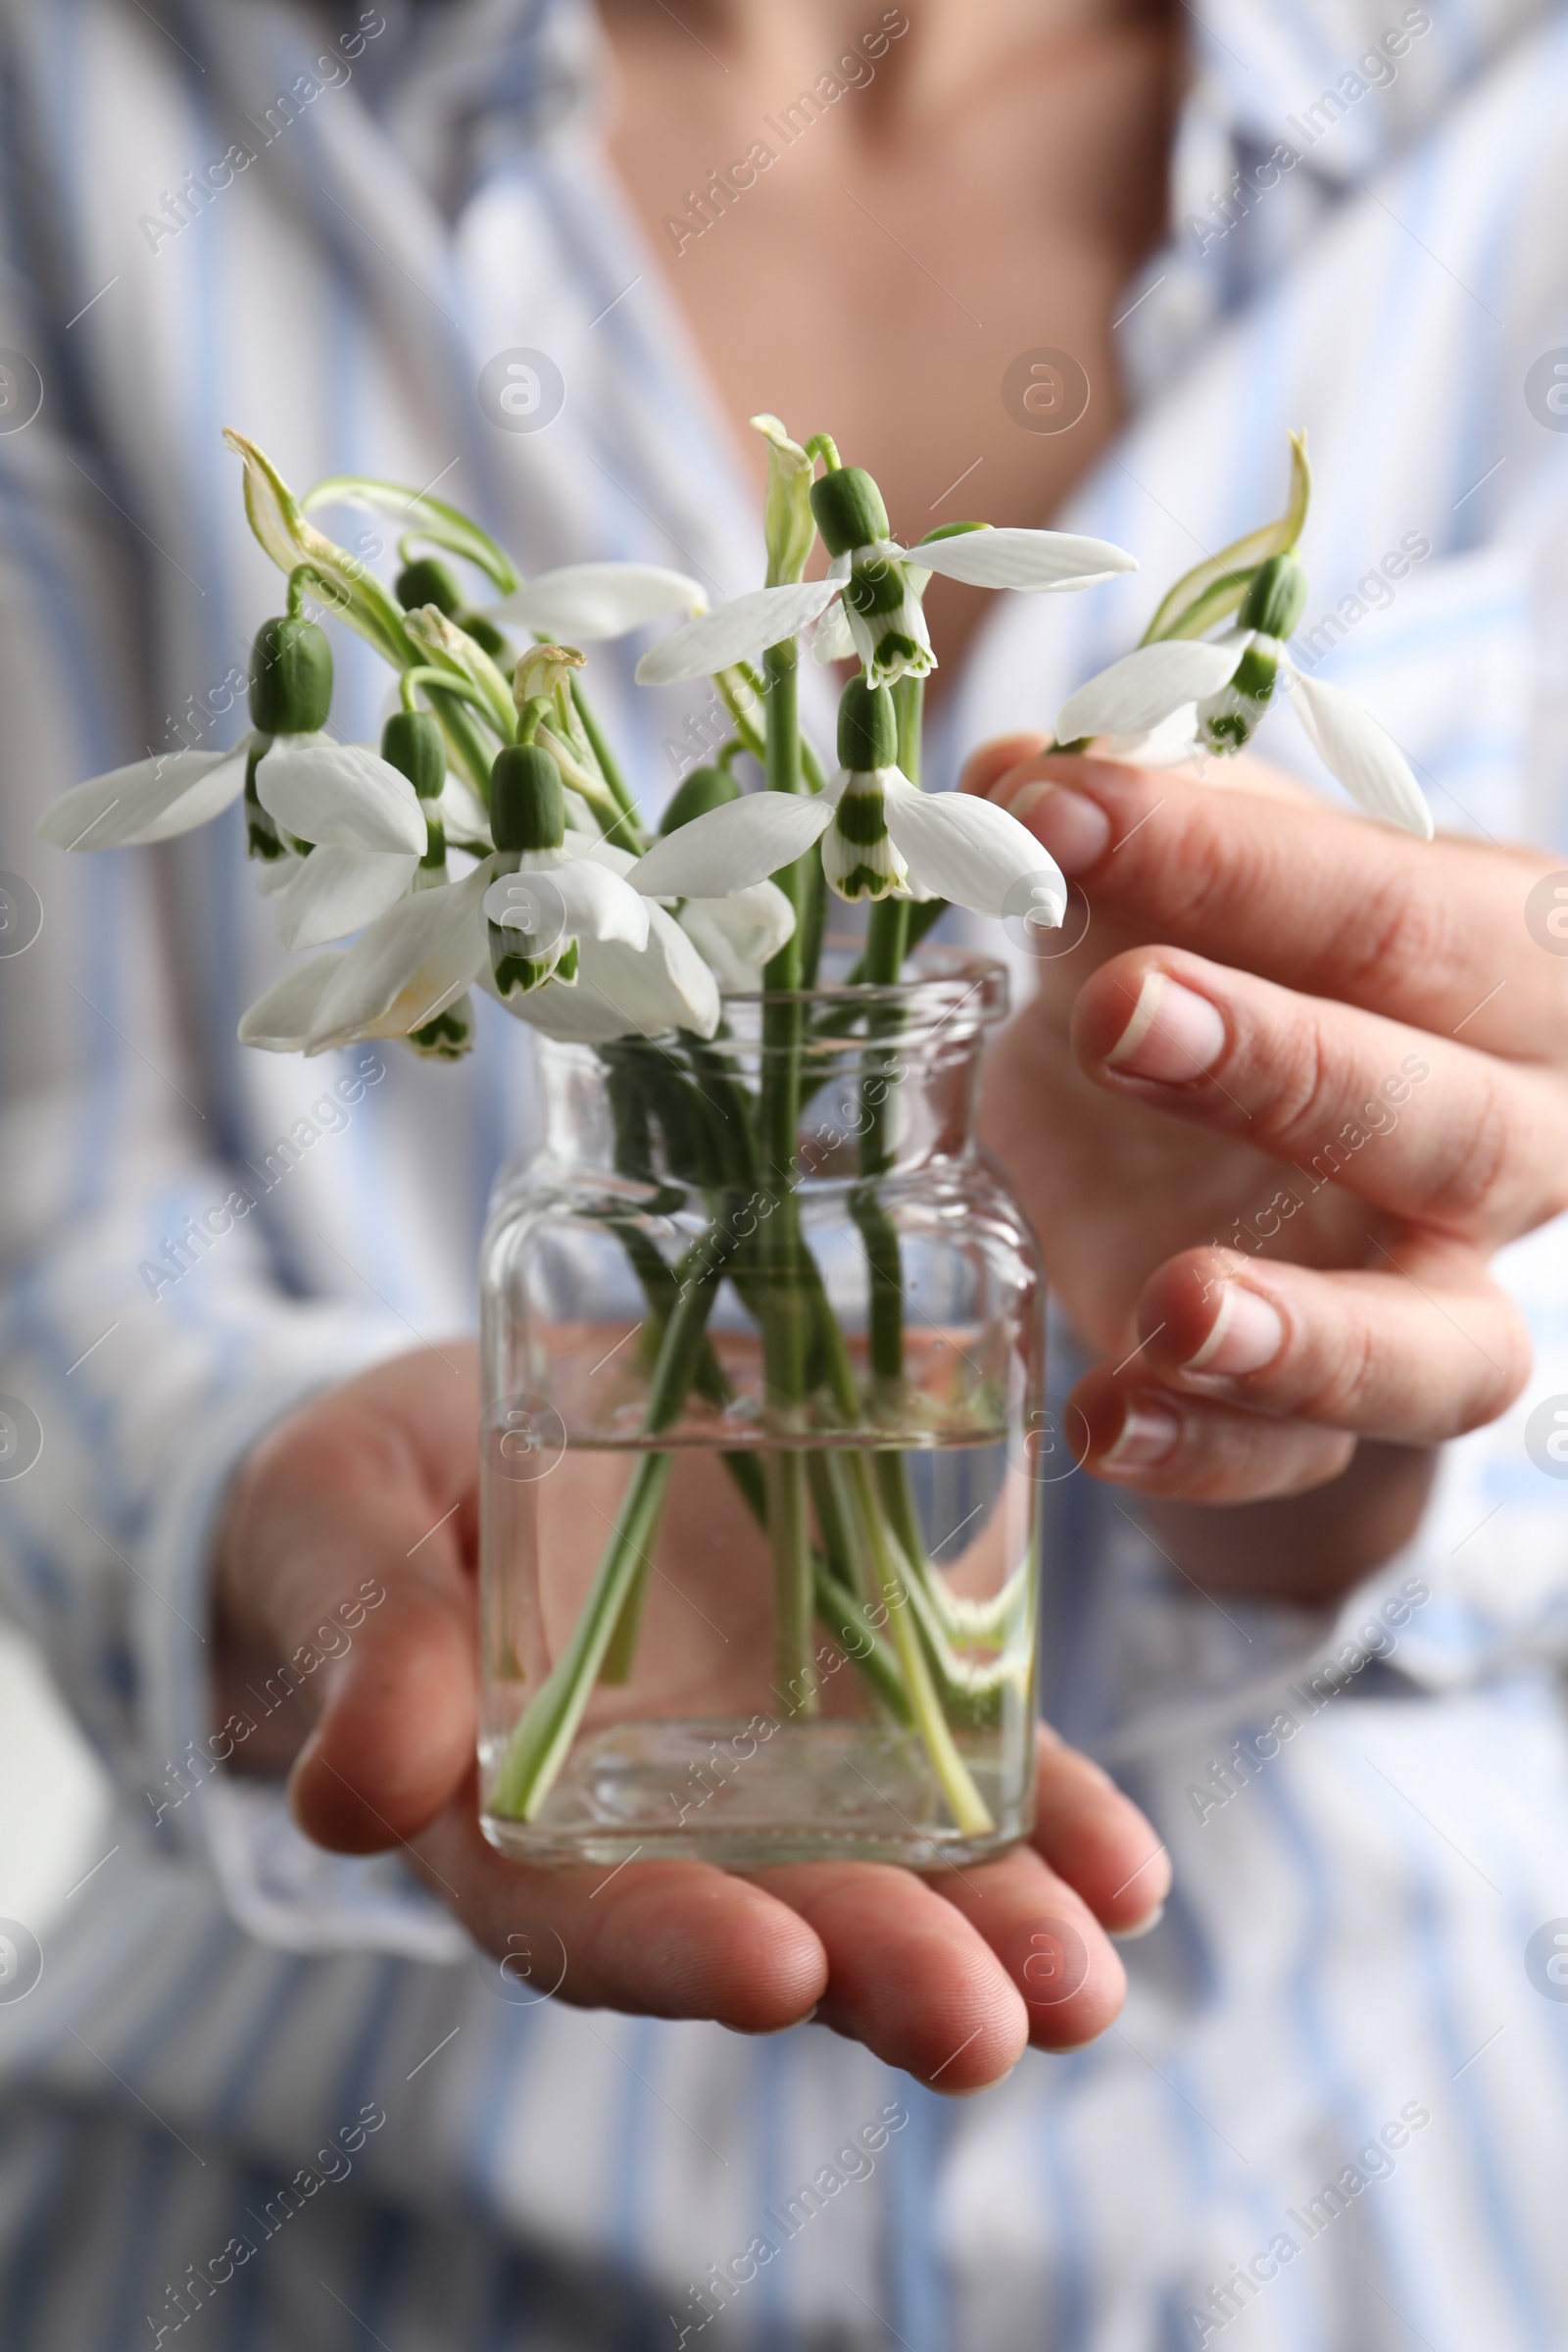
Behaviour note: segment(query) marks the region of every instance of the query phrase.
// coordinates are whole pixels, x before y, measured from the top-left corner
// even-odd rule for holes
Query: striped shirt
[[[44,1972],[25,1999],[0,1999],[0,2340],[10,2352],[93,2352],[157,2343],[316,2352],[739,2343],[1111,2352],[1231,2341],[1250,2352],[1539,2351],[1568,2336],[1560,2149],[1568,2015],[1547,1961],[1568,1912],[1568,1751],[1557,1679],[1568,1638],[1568,1521],[1531,1414],[1568,1396],[1568,1235],[1552,1227],[1502,1257],[1539,1351],[1530,1392],[1502,1422],[1450,1447],[1418,1540],[1332,1613],[1205,1599],[1172,1571],[1114,1494],[1075,1475],[1047,1490],[1049,1711],[1149,1809],[1176,1866],[1164,1924],[1129,1951],[1127,2011],[1095,2048],[1022,2064],[985,2099],[950,2105],[814,2027],[764,2040],[552,2005],[544,1967],[508,1988],[395,1862],[323,1856],[292,1833],[277,1794],[211,1769],[205,1702],[204,1567],[226,1478],[261,1430],[313,1388],[470,1322],[475,1243],[493,1171],[531,1140],[529,1038],[485,1000],[479,1054],[456,1070],[384,1049],[314,1064],[239,1051],[236,1018],[282,962],[229,820],[156,852],[61,860],[33,843],[36,813],[60,788],[163,745],[232,740],[250,633],[277,583],[246,531],[220,425],[254,430],[297,483],[344,470],[446,488],[533,569],[593,555],[680,564],[721,598],[760,576],[760,526],[736,448],[598,142],[598,33],[575,6],[505,0],[312,15],[278,2],[6,1],[0,8],[0,867],[42,933],[4,963],[0,1389],[35,1418],[43,1452],[0,1489],[0,1588],[114,1778],[120,1807],[89,1878],[32,1928]],[[1445,827],[1568,844],[1568,443],[1547,397],[1568,340],[1568,17],[1530,0],[1204,0],[1173,164],[1172,235],[1119,307],[1133,418],[1060,520],[1134,548],[1144,574],[1071,599],[997,599],[941,721],[931,776],[1003,725],[1047,725],[1069,688],[1134,642],[1157,584],[1276,509],[1286,426],[1307,427],[1322,486],[1304,549],[1315,596],[1297,653],[1368,703],[1408,752]],[[598,699],[635,772],[669,784],[702,738],[702,689],[632,692],[631,648],[595,655]],[[475,398],[485,364],[519,347],[550,353],[569,393],[548,433],[498,432]],[[161,1287],[139,1270],[240,1184],[256,1209]],[[353,640],[340,643],[338,720],[361,739],[375,727],[385,679]],[[1262,748],[1321,783],[1288,713]]]

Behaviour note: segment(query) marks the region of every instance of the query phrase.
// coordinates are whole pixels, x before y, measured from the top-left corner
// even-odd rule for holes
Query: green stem
[[[789,1431],[799,1422],[806,1396],[807,1309],[794,1275],[800,1249],[796,1180],[804,1007],[798,1003],[769,1004],[764,1009],[760,1112],[761,1175],[777,1198],[758,1253],[761,1296],[765,1395],[769,1418]],[[810,1649],[814,1592],[805,1461],[788,1446],[773,1453],[768,1469],[769,1539],[773,1564],[775,1674],[778,1690],[797,1693],[791,1711],[811,1714],[817,1705]],[[798,706],[798,655],[794,640],[787,640],[764,654],[766,677],[764,765],[767,789],[797,795],[803,790]],[[797,911],[796,931],[765,969],[768,991],[799,992],[803,977],[801,916],[806,901],[809,861],[803,858],[776,878]]]
[[[915,1724],[955,1822],[966,1837],[985,1837],[993,1832],[996,1824],[958,1749],[932,1678],[931,1667],[910,1603],[910,1587],[888,1541],[878,1498],[864,1455],[851,1456],[855,1494],[882,1600]]]
[[[743,661],[713,674],[713,682],[729,711],[742,747],[765,764],[765,739],[740,695],[735,681],[739,679],[754,700],[765,707],[769,687],[751,665]],[[826,776],[809,738],[800,736],[800,763],[808,788],[814,793],[822,791]]]
[[[457,673],[431,665],[416,663],[403,670],[399,683],[400,697],[404,710],[413,712],[416,708],[416,689],[436,687],[444,694],[474,705],[484,711],[489,722],[494,725],[494,718],[490,699],[479,687]]]
[[[573,707],[611,796],[621,812],[617,823],[606,828],[606,837],[636,856],[647,847],[639,826],[636,804],[578,681],[573,677],[570,690]]]
[[[827,1635],[860,1672],[880,1701],[899,1723],[912,1728],[914,1716],[896,1660],[856,1596],[819,1558],[816,1565],[816,1612]]]
[[[818,1705],[815,1669],[811,1653],[811,1633],[814,1616],[815,1584],[807,1494],[806,1456],[796,1448],[775,1448],[767,1456],[766,1471],[769,1539],[774,1572],[774,1651],[775,1692],[791,1718],[815,1715]]]
[[[918,787],[921,782],[924,678],[906,672],[892,688],[894,707],[898,730],[898,765],[908,781]]]
[[[633,1584],[642,1569],[646,1545],[652,1541],[674,1459],[670,1454],[655,1452],[640,1458],[618,1512],[614,1530],[567,1645],[515,1727],[491,1800],[494,1811],[509,1818],[531,1820],[543,1804],[564,1762]]]
[[[621,1502],[612,1533],[567,1644],[515,1725],[492,1798],[493,1809],[509,1817],[530,1820],[543,1804],[564,1764],[628,1601],[647,1563],[674,1458],[668,1453],[650,1453],[641,1458]],[[683,1408],[706,1339],[707,1324],[725,1262],[738,1245],[730,1236],[715,1236],[708,1251],[704,1280],[685,1286],[666,1323],[645,1413],[644,1434],[655,1437],[672,1425]]]

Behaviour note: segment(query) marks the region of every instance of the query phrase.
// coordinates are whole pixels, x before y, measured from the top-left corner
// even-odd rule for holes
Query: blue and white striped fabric
[[[297,1126],[338,1070],[239,1052],[235,1018],[280,961],[227,823],[159,851],[62,861],[33,844],[36,811],[67,784],[172,740],[228,741],[250,631],[277,589],[244,526],[220,424],[254,431],[298,483],[341,469],[446,487],[534,568],[594,554],[681,564],[722,595],[756,579],[761,551],[739,455],[595,140],[596,33],[573,9],[509,0],[323,17],[281,5],[8,0],[0,10],[0,352],[26,355],[46,391],[36,421],[0,437],[0,863],[40,893],[43,935],[5,964],[1,1385],[39,1415],[43,1457],[0,1492],[4,1604],[35,1638],[124,1795],[106,1860],[46,1932],[43,1981],[0,2012],[0,2341],[8,2352],[93,2352],[177,2340],[236,2352],[655,2346],[702,2333],[699,2289],[827,2167],[833,2193],[710,2325],[732,2343],[1117,2352],[1233,2341],[1249,2352],[1542,2351],[1568,2338],[1560,2117],[1568,2091],[1568,2014],[1526,1976],[1529,1937],[1568,1912],[1568,1753],[1556,1675],[1568,1645],[1568,1521],[1521,1439],[1528,1410],[1568,1388],[1568,1234],[1548,1230],[1506,1257],[1540,1350],[1533,1389],[1506,1422],[1452,1447],[1422,1537],[1337,1619],[1198,1597],[1107,1493],[1074,1477],[1051,1492],[1052,1714],[1150,1809],[1176,1863],[1166,1921],[1131,1952],[1128,2010],[1102,2043],[953,2107],[813,2028],[769,2041],[497,1998],[459,1935],[391,1866],[314,1856],[270,1793],[208,1779],[177,1808],[148,1803],[203,1734],[204,1546],[227,1473],[259,1430],[313,1386],[468,1322],[475,1239],[492,1171],[529,1137],[529,1041],[486,1004],[480,1054],[458,1071],[380,1054],[348,1121],[330,1113],[251,1218],[154,1300],[137,1268]],[[1322,489],[1305,550],[1317,598],[1303,658],[1353,685],[1406,746],[1446,825],[1568,843],[1567,443],[1525,404],[1527,369],[1568,337],[1568,17],[1525,0],[1204,0],[1176,162],[1172,232],[1121,331],[1141,406],[1068,518],[1136,549],[1145,577],[1073,598],[999,602],[947,712],[943,761],[1005,723],[1048,723],[1067,688],[1133,642],[1156,584],[1275,508],[1287,425],[1309,430]],[[474,402],[482,364],[516,345],[551,351],[570,392],[548,435],[497,434]],[[594,662],[608,718],[656,791],[699,697],[636,695],[613,654]],[[340,662],[345,729],[371,730],[382,681],[350,641]],[[180,184],[244,135],[258,160],[199,206]],[[1366,579],[1388,551],[1421,546],[1391,599]],[[1265,750],[1313,773],[1288,713]],[[1356,61],[1399,35],[1395,77]]]

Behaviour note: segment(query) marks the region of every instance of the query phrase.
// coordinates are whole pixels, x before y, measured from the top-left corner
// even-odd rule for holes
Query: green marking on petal
[[[887,834],[884,795],[880,785],[856,781],[849,786],[841,798],[835,817],[835,827],[841,839],[859,848],[871,847],[885,839]]]
[[[907,591],[907,583],[901,566],[888,559],[880,558],[869,564],[854,566],[844,592],[846,601],[862,617],[898,612],[903,607]]]
[[[890,895],[896,886],[896,876],[859,863],[833,883],[838,896],[849,902],[864,900],[880,901]]]
[[[473,1041],[471,1024],[465,1004],[459,1003],[418,1029],[409,1033],[405,1042],[417,1053],[437,1058],[459,1059],[469,1051]]]
[[[1254,643],[1250,645],[1230,682],[1232,691],[1261,705],[1269,700],[1277,678],[1278,662],[1277,656]]]
[[[870,672],[874,681],[893,680],[906,671],[920,675],[932,666],[929,651],[907,635],[891,632],[880,639],[876,647]]]

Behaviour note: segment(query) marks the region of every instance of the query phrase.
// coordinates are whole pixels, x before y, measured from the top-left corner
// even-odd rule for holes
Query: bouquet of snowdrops
[[[843,464],[826,434],[799,444],[767,416],[766,582],[712,612],[694,581],[659,566],[584,562],[525,581],[490,536],[446,502],[365,477],[332,477],[298,499],[257,446],[234,433],[251,528],[287,579],[284,611],[260,626],[251,659],[250,730],[230,752],[167,752],[81,784],[52,807],[40,830],[70,851],[162,842],[244,803],[246,850],[295,960],[243,1015],[244,1043],[307,1055],[366,1039],[400,1039],[417,1054],[453,1059],[473,1045],[475,988],[549,1038],[600,1056],[613,1093],[619,1172],[655,1208],[669,1176],[704,1202],[702,1229],[657,1248],[630,1210],[615,1223],[646,1304],[636,1450],[587,1596],[507,1725],[491,1761],[490,1815],[525,1825],[545,1811],[597,1687],[626,1680],[671,1463],[666,1438],[700,1392],[721,1415],[734,1398],[708,1327],[729,1283],[760,1335],[761,1462],[727,1431],[722,1459],[771,1563],[774,1690],[792,1721],[814,1715],[822,1677],[812,1625],[854,1664],[878,1715],[917,1747],[955,1835],[978,1852],[999,1827],[964,1748],[1005,1702],[1027,1723],[1032,1671],[1031,1559],[1019,1558],[985,1601],[951,1592],[923,1541],[906,1471],[910,1433],[900,1236],[876,1186],[893,1161],[900,1095],[898,989],[919,941],[948,905],[1047,929],[1062,921],[1067,888],[1033,834],[987,799],[921,790],[922,683],[934,664],[921,603],[932,575],[1022,593],[1075,590],[1136,567],[1118,547],[1069,534],[961,522],[901,547],[870,474]],[[1328,766],[1374,814],[1430,834],[1426,808],[1397,748],[1343,691],[1299,673],[1286,649],[1306,596],[1297,546],[1310,492],[1303,447],[1294,438],[1286,513],[1194,569],[1161,602],[1140,647],[1073,694],[1056,720],[1056,742],[1155,764],[1228,755],[1248,743],[1273,698],[1287,694]],[[640,805],[592,711],[583,649],[676,615],[636,672],[648,685],[710,677],[729,716],[729,737],[678,788],[657,823]],[[870,1072],[850,1209],[865,1250],[866,1332],[848,1338],[798,1212],[802,1124],[822,1039],[854,1041]],[[397,697],[374,749],[331,733],[332,654],[312,605],[356,630],[389,662]],[[313,511],[347,504],[397,518],[402,566],[390,590],[310,520]],[[835,760],[819,758],[799,720],[797,667],[808,631],[818,662],[856,662],[840,697]],[[830,895],[870,908],[859,952],[824,1001],[816,999]],[[757,1004],[754,1063],[726,1057],[733,1008]],[[826,571],[807,579],[820,538]],[[454,564],[484,583],[468,595]]]

